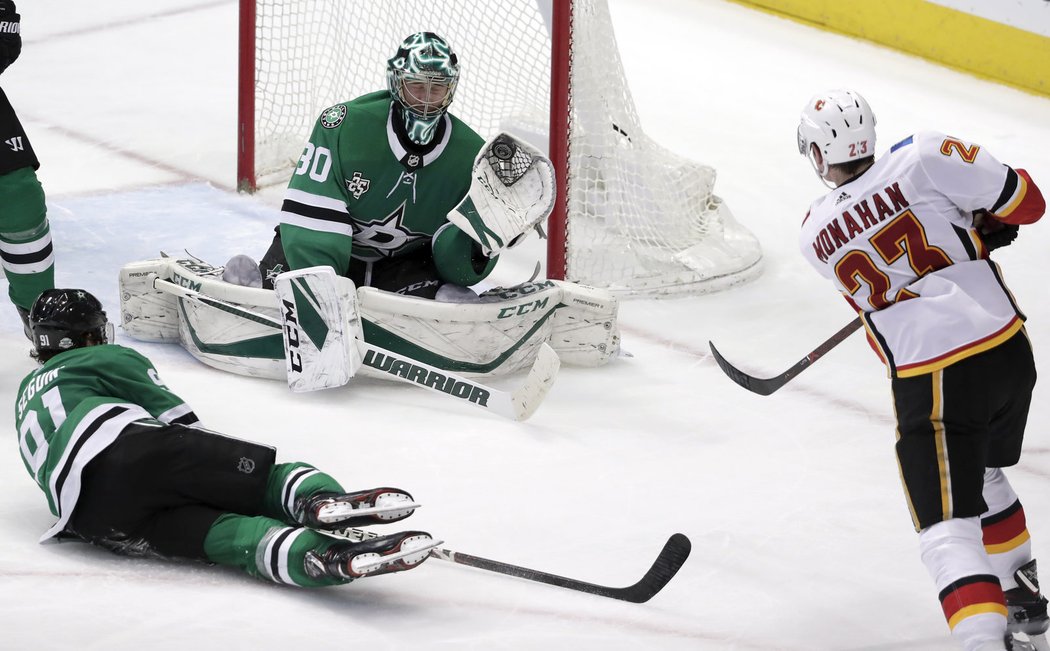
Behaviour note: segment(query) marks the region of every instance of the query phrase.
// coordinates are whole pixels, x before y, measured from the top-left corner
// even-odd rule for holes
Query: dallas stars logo
[[[384,219],[365,224],[353,223],[353,240],[355,246],[365,247],[375,252],[373,259],[385,258],[394,255],[421,240],[429,239],[430,235],[413,231],[404,225],[405,215],[405,202],[402,202],[395,210]],[[367,252],[364,256],[355,250],[355,258],[368,259]]]
[[[271,285],[280,274],[284,272],[283,264],[278,263],[272,268],[267,270],[266,274],[266,278],[271,281]]]
[[[343,120],[347,113],[347,109],[345,105],[340,104],[329,108],[322,112],[320,119],[321,126],[327,129],[331,129],[337,127]]]

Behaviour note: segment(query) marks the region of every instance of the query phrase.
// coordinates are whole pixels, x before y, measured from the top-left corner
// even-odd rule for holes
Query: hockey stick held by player
[[[938,132],[922,131],[902,139],[876,160],[875,116],[866,100],[854,91],[836,90],[814,96],[802,111],[797,133],[799,151],[833,191],[813,202],[802,224],[799,241],[803,255],[857,310],[873,347],[890,374],[897,428],[896,455],[923,562],[933,578],[951,634],[968,650],[1046,649],[1047,601],[1040,593],[1024,510],[1003,469],[1018,464],[1037,373],[1021,313],[988,252],[1013,240],[1009,230],[1037,221],[1046,210],[1043,196],[1027,171],[999,162],[984,146]]]
[[[32,306],[29,321],[40,367],[24,378],[17,395],[15,418],[21,454],[27,470],[44,493],[56,521],[40,541],[62,536],[80,539],[125,555],[190,559],[236,567],[255,577],[286,585],[314,587],[342,584],[364,577],[411,569],[423,562],[440,542],[420,530],[386,534],[357,543],[337,539],[323,533],[348,527],[399,522],[420,506],[404,489],[385,487],[348,492],[331,477],[305,462],[277,463],[273,447],[225,436],[203,428],[194,411],[162,382],[153,364],[134,350],[110,343],[111,327],[98,299],[82,289],[46,290]]]

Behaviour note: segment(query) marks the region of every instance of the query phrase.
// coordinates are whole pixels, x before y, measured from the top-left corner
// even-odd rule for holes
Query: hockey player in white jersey
[[[889,370],[897,424],[896,452],[905,494],[919,538],[922,560],[934,581],[949,628],[966,651],[1046,649],[1047,601],[1040,593],[1023,507],[1001,469],[1018,463],[1036,374],[1023,316],[988,252],[1013,241],[1020,226],[1037,221],[1045,211],[1045,199],[1026,171],[1001,163],[982,146],[937,132],[919,132],[895,144],[875,160],[875,117],[867,102],[854,91],[836,90],[814,96],[803,110],[797,134],[799,149],[832,191],[812,204],[801,227],[800,244],[804,257],[839,290],[861,316],[872,347]]]

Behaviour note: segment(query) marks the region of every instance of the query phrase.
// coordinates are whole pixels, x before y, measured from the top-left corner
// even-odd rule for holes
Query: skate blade
[[[428,536],[418,536],[404,540],[401,544],[399,551],[390,554],[382,555],[373,553],[357,555],[351,562],[350,568],[355,574],[362,575],[371,573],[385,566],[399,561],[406,566],[412,566],[420,563],[427,558],[432,550],[440,546],[444,541],[439,540],[435,541]]]
[[[331,524],[352,518],[373,516],[381,520],[393,520],[407,517],[405,514],[423,506],[419,503],[405,500],[375,506],[355,509],[349,503],[338,503],[323,507],[317,512],[317,521],[323,524]]]

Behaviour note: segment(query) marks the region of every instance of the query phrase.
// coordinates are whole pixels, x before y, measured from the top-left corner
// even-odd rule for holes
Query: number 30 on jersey
[[[301,175],[308,174],[312,180],[323,183],[327,180],[332,164],[332,159],[330,150],[325,147],[316,147],[311,143],[307,142],[294,174]]]

